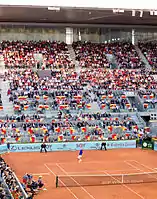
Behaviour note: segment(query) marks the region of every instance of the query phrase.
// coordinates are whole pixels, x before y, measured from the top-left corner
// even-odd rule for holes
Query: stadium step
[[[110,67],[111,69],[115,69],[119,67],[118,66],[115,56],[112,54],[106,54],[106,57],[108,61],[111,65]]]
[[[152,125],[150,125],[150,133],[151,131],[150,135],[154,137],[157,137],[157,130],[156,132],[157,126],[157,122],[154,123],[154,121]]]
[[[100,112],[100,109],[97,103],[98,102],[94,102],[92,103],[91,104],[91,112]]]
[[[135,121],[139,128],[142,128],[146,126],[146,124],[144,120],[138,115],[135,115],[135,114],[130,117]]]
[[[77,73],[80,73],[81,68],[80,68],[78,60],[77,62],[75,58],[75,53],[73,49],[72,45],[68,45],[68,50],[70,57],[75,65],[75,69]]]
[[[152,75],[154,78],[156,82],[157,80],[157,75]]]
[[[129,102],[132,104],[134,104],[137,109],[137,111],[144,111],[143,105],[138,95],[137,95],[133,97],[128,97]]]
[[[145,111],[143,105],[143,104],[139,96],[140,95],[135,94],[135,96],[133,97],[129,97],[130,102],[135,104],[135,105],[137,109],[137,111],[141,112]]]
[[[0,55],[0,78],[4,78],[5,67],[4,60],[2,55]]]
[[[138,47],[138,46],[135,45],[135,48],[140,58],[144,63],[147,69],[151,69],[151,67],[148,61],[141,51]]]
[[[6,114],[11,115],[15,114],[14,113],[13,105],[12,102],[9,102],[9,97],[7,96],[7,92],[9,88],[9,82],[7,81],[3,81],[3,79],[0,79],[1,96],[3,107],[3,111],[6,116]]]

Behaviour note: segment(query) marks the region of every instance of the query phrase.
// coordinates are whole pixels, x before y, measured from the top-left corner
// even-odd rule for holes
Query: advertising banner
[[[103,141],[98,141],[100,142],[71,142],[53,143],[47,143],[47,150],[50,151],[71,151],[80,150],[81,147],[84,150],[99,150],[101,146],[102,142]],[[41,143],[35,143],[33,144],[11,144],[11,148],[10,146],[11,152],[38,152],[40,151]],[[136,140],[128,140],[126,141],[106,141],[105,140],[107,149],[112,149],[129,148],[136,148]]]
[[[143,141],[142,144],[142,149],[151,149],[152,151],[153,147],[153,142],[151,141]]]
[[[6,153],[8,151],[7,146],[6,144],[2,144],[4,145],[0,145],[0,154]]]
[[[157,141],[155,141],[154,144],[154,150],[157,151]]]

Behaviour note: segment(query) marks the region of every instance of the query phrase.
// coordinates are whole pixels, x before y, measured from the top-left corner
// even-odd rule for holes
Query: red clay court
[[[122,174],[128,174],[150,172],[157,172],[157,165],[156,152],[151,150],[131,149],[116,149],[118,150],[100,151],[85,151],[84,154],[83,160],[80,164],[77,162],[77,158],[78,152],[51,152],[46,154],[44,153],[11,153],[4,155],[4,158],[13,169],[20,180],[22,176],[26,173],[31,173],[36,177],[42,174],[46,187],[47,191],[42,191],[34,198],[41,199],[60,199],[64,198],[69,199],[141,199],[157,199],[157,174],[155,178],[156,182],[148,183],[130,184],[90,186],[86,186],[70,187],[67,184],[67,187],[60,187],[56,188],[55,183],[56,175],[78,175],[82,176],[87,175],[101,175]],[[86,177],[86,179],[90,184],[90,180],[95,178]],[[78,182],[74,179],[73,179],[78,186],[82,183]],[[138,180],[138,176],[134,175],[134,180]]]

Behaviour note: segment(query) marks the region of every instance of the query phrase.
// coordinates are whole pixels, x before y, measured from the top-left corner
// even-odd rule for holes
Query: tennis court
[[[64,198],[69,199],[140,199],[138,198],[147,199],[157,199],[157,165],[156,152],[151,150],[131,149],[117,149],[119,150],[99,151],[85,151],[84,154],[83,161],[79,164],[77,161],[78,152],[53,152],[45,154],[43,153],[12,153],[4,155],[5,159],[12,168],[13,168],[19,179],[26,173],[31,173],[36,177],[42,174],[47,190],[45,191],[41,191],[35,198],[40,199],[46,198],[47,199],[60,199]],[[56,176],[58,176],[58,188],[56,188]]]

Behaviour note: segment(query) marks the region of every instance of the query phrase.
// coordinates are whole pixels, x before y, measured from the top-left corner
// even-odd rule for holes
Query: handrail
[[[2,176],[2,182],[6,188],[10,196],[10,199],[14,199],[14,198],[7,184],[3,178]]]
[[[20,188],[22,193],[24,197],[24,199],[27,199],[28,197],[28,196],[21,184],[16,175],[13,171],[12,173],[13,175],[16,180],[17,183]]]

